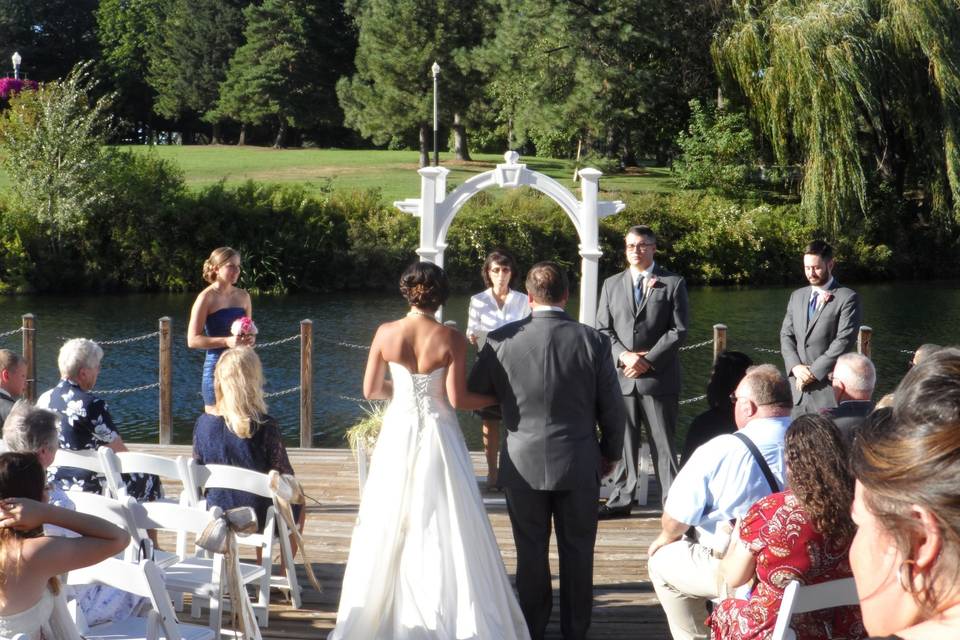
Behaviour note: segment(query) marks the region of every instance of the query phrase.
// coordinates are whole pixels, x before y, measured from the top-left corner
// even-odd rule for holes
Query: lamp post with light
[[[438,145],[438,78],[440,71],[440,65],[435,61],[431,68],[433,80],[433,140],[434,162],[434,166],[439,166]]]
[[[19,72],[22,58],[18,52],[14,52],[11,58],[14,70],[14,79],[19,79]]]

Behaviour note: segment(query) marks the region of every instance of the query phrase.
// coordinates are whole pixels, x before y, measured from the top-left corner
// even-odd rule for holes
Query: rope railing
[[[296,392],[300,391],[300,386],[299,385],[280,391],[272,392],[264,394],[264,398],[272,398],[287,395]]]
[[[138,392],[160,387],[160,382],[134,387],[120,389],[104,390],[99,389],[96,391],[97,395],[118,395]]]
[[[159,331],[149,333],[138,336],[112,340],[92,340],[101,346],[126,344],[154,338],[160,335]],[[57,336],[59,340],[66,341],[72,339],[72,338],[64,336]]]
[[[259,343],[255,344],[255,349],[263,349],[294,341],[300,339],[300,334],[296,334],[291,336],[270,342],[263,343]]]
[[[8,331],[0,333],[0,339],[14,335],[22,333],[24,330],[23,326],[18,328]]]
[[[713,339],[709,339],[704,341],[689,345],[686,345],[679,348],[679,351],[684,351],[691,350],[707,346],[711,346],[715,343]]]

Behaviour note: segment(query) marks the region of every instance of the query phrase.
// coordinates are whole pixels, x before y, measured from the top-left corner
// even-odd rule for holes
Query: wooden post
[[[865,325],[860,325],[857,341],[857,352],[871,359],[872,345],[872,327]]]
[[[35,315],[28,313],[22,315],[22,356],[26,362],[27,366],[27,386],[25,392],[25,397],[29,402],[34,403],[37,397],[36,390],[35,341]]]
[[[172,319],[167,316],[159,318],[159,444],[165,445],[172,443],[172,325]]]
[[[312,415],[313,411],[312,396],[312,320],[306,319],[300,322],[300,356],[301,360],[300,367],[300,445],[303,449],[312,447],[313,432],[312,427]]]
[[[727,326],[724,324],[715,324],[713,327],[713,360],[715,363],[720,353],[726,350],[727,340]]]

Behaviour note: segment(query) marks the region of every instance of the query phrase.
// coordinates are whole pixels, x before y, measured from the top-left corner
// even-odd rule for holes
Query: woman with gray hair
[[[58,362],[61,379],[57,386],[41,395],[37,402],[37,407],[51,410],[59,415],[59,447],[72,450],[95,450],[101,446],[106,446],[119,453],[128,450],[116,428],[104,400],[91,393],[99,374],[103,351],[94,341],[82,337],[66,341],[59,351]],[[57,467],[54,476],[54,484],[66,491],[78,486],[84,492],[102,493],[101,481],[95,473],[72,467]],[[128,494],[141,502],[162,498],[162,488],[158,477],[146,474],[124,474]]]

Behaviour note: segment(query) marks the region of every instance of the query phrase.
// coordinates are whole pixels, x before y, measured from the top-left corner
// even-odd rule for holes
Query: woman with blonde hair
[[[252,304],[249,294],[244,290],[235,286],[241,271],[241,257],[237,251],[229,247],[221,247],[212,251],[203,266],[203,277],[209,284],[197,297],[192,307],[187,330],[187,343],[189,348],[206,350],[202,379],[202,392],[205,410],[212,413],[216,401],[214,389],[214,372],[218,359],[225,349],[243,345],[250,346],[256,341],[253,334],[231,335],[231,325],[239,318],[252,316]]]
[[[199,464],[223,464],[247,468],[264,473],[275,470],[282,474],[293,474],[278,423],[268,414],[263,392],[264,379],[260,360],[252,348],[244,346],[226,350],[220,357],[215,369],[214,384],[216,401],[212,413],[206,412],[200,415],[195,424],[193,443],[193,456]],[[226,489],[210,489],[206,494],[208,505],[227,509],[249,505],[256,511],[261,530],[271,500],[242,491]]]
[[[960,349],[950,348],[933,353],[912,369],[896,389],[892,415],[865,423],[854,439],[851,461],[856,482],[852,516],[857,528],[849,555],[866,629],[874,638],[918,640],[960,638],[960,493],[957,488],[960,475]]]
[[[98,518],[46,504],[44,500],[45,472],[35,453],[0,453],[0,575],[0,636],[10,638],[22,633],[34,640],[80,640],[81,636],[70,618],[59,590],[58,575],[99,562],[122,551],[129,541],[129,535],[118,527]],[[80,537],[52,537],[43,534],[45,524],[75,531]]]

